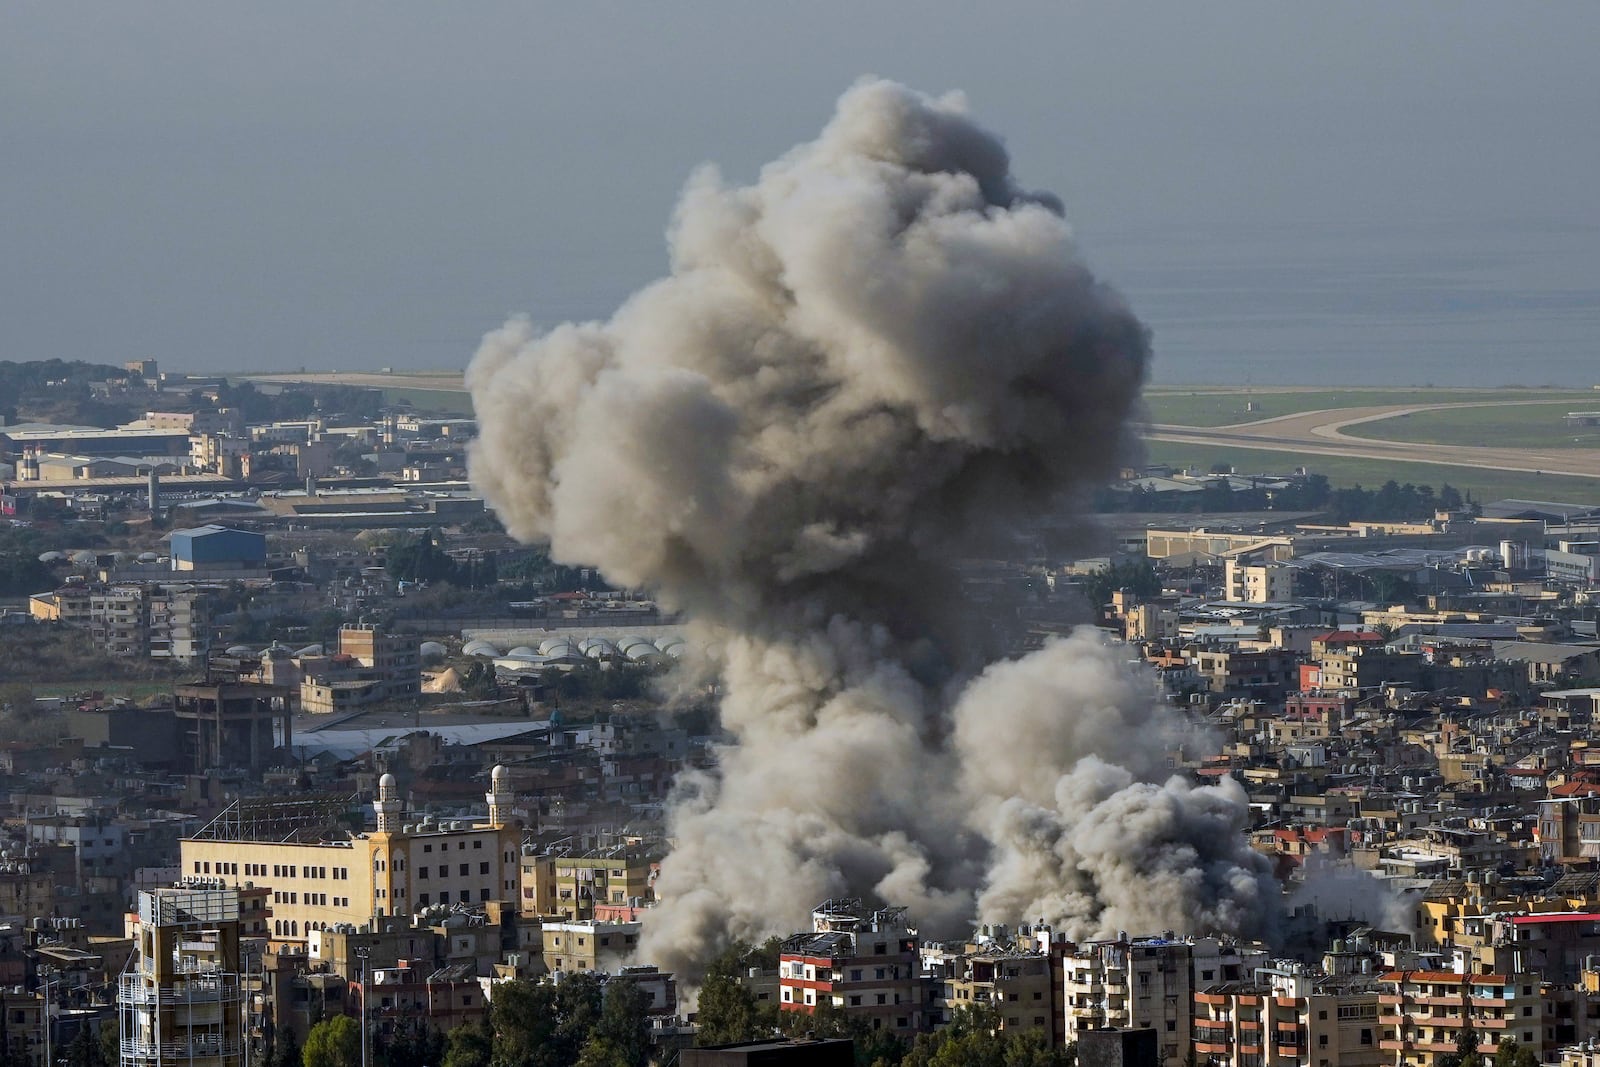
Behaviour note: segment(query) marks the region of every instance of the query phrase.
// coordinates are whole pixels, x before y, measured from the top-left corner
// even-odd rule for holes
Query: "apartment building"
[[[814,1014],[819,1004],[827,1003],[868,1020],[873,1029],[886,1029],[907,1037],[925,1029],[927,1000],[921,974],[918,933],[907,924],[905,908],[890,908],[868,911],[857,898],[826,900],[813,911],[813,931],[793,936],[783,943],[779,967],[779,1010]]]
[[[300,690],[301,707],[306,713],[329,714],[340,713],[373,703],[415,697],[420,693],[420,645],[414,638],[385,634],[374,626],[364,624],[341,626],[337,655],[315,665],[307,665]]]
[[[572,921],[614,917],[625,909],[636,909],[654,902],[654,878],[661,851],[656,846],[627,844],[572,855],[565,847],[540,851],[526,845],[520,860],[521,869],[519,906],[523,914],[533,916],[560,916]]]
[[[608,922],[592,920],[544,921],[541,925],[542,948],[545,965],[550,971],[615,971],[633,952],[637,945],[640,922]]]
[[[1149,1028],[1157,1032],[1161,1056],[1170,1063],[1181,1059],[1192,1042],[1193,995],[1196,987],[1247,979],[1257,965],[1266,962],[1264,950],[1215,937],[1178,940],[1165,938],[1089,942],[1067,950],[1062,962],[1067,1042],[1077,1043],[1085,1032],[1106,1028]]]
[[[1000,1030],[1005,1032],[1034,1031],[1040,1034],[1048,1045],[1055,1044],[1056,1032],[1053,1016],[1055,971],[1048,954],[993,948],[960,955],[951,960],[955,970],[943,983],[943,998],[949,1008],[986,1007],[993,1009]]]
[[[1542,1059],[1555,1048],[1553,1022],[1547,1018],[1548,1003],[1540,976],[1533,974],[1463,974],[1447,971],[1394,971],[1379,976],[1379,1015],[1380,1047],[1397,1067],[1435,1067],[1440,1057],[1454,1055],[1465,1020],[1470,1019],[1479,1052],[1492,1056],[1501,1040],[1507,1037],[1538,1052]]]
[[[110,655],[191,662],[204,659],[211,645],[210,592],[204,589],[187,586],[120,585],[89,591],[87,622],[92,639]],[[58,593],[57,607],[64,604]],[[67,621],[64,609],[60,618]]]
[[[1280,603],[1291,601],[1294,596],[1293,582],[1295,568],[1279,563],[1253,564],[1237,558],[1227,558],[1224,569],[1225,599],[1234,602],[1257,603]]]
[[[1389,1061],[1379,1045],[1379,997],[1376,983],[1368,976],[1329,976],[1311,973],[1300,964],[1281,963],[1257,969],[1249,980],[1204,986],[1194,993],[1193,1051],[1198,1061],[1218,1067],[1288,1067],[1293,1064],[1314,1067],[1377,1067]]]

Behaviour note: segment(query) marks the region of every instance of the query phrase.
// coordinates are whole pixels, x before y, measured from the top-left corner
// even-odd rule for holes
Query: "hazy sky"
[[[170,369],[461,367],[483,332],[518,310],[544,322],[601,315],[664,268],[663,226],[689,170],[709,159],[737,179],[821,127],[837,94],[863,73],[882,74],[931,92],[964,89],[981,119],[1007,136],[1022,183],[1059,192],[1092,263],[1125,291],[1155,330],[1160,382],[1600,382],[1600,209],[1597,205],[1600,3],[1206,3],[714,2],[464,2],[85,3],[13,0],[0,15],[0,359],[155,357]]]

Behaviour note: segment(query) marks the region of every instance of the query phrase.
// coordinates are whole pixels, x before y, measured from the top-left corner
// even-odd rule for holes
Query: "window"
[[[477,839],[479,840],[474,840],[473,845],[473,849],[482,849],[483,843],[481,839]]]
[[[461,864],[459,868],[459,872],[461,876],[468,876],[470,864]]]
[[[487,901],[491,899],[491,890],[485,887],[480,890],[480,901]]]
[[[880,993],[876,995],[876,1003],[880,1005],[886,1004],[887,1002],[886,994]]]
[[[424,853],[430,853],[434,850],[432,844],[424,844],[423,849]]]
[[[457,850],[464,850],[466,847],[466,841],[458,841],[457,844]]]
[[[450,901],[450,894],[447,890],[439,894],[439,904],[448,904]]]
[[[419,880],[427,880],[429,876],[429,869],[426,865],[418,868],[417,876]]]
[[[486,875],[490,873],[490,865],[487,861],[480,863],[480,874]]]
[[[429,905],[430,901],[430,894],[424,893],[419,895],[418,901],[420,906],[425,907]]]

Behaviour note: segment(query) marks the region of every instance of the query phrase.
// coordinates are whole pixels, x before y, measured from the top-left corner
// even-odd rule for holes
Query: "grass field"
[[[1600,448],[1600,427],[1567,428],[1562,416],[1575,409],[1572,400],[1549,404],[1531,404],[1489,408],[1419,412],[1410,415],[1346,427],[1342,432],[1350,436],[1389,441],[1451,445],[1474,445],[1491,444],[1508,447],[1551,448]],[[1582,410],[1593,410],[1600,405],[1588,397],[1590,406]]]
[[[1525,401],[1548,398],[1555,406],[1568,405],[1563,410],[1600,408],[1600,393],[1579,390],[1557,391],[1526,389],[1474,390],[1419,389],[1362,389],[1287,391],[1241,390],[1153,390],[1144,395],[1151,423],[1205,427],[1224,426],[1308,411],[1380,405]],[[1462,419],[1462,415],[1440,414],[1443,419]],[[1246,411],[1246,404],[1254,404],[1254,411]],[[1393,438],[1397,440],[1424,440],[1420,438]]]
[[[1218,446],[1195,445],[1149,440],[1146,444],[1148,462],[1208,470],[1216,463],[1228,463],[1242,473],[1285,473],[1303,466],[1313,473],[1325,475],[1335,487],[1358,485],[1372,490],[1391,478],[1400,483],[1427,484],[1437,489],[1446,482],[1479,502],[1510,497],[1600,505],[1600,480],[1484,470],[1474,468],[1384,461]]]
[[[409,401],[417,411],[470,417],[473,411],[470,394],[457,390],[434,390],[407,388],[381,388],[386,402],[393,403],[403,400]]]

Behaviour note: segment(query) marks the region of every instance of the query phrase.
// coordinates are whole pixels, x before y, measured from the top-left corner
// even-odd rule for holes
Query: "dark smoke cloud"
[[[1099,931],[1125,918],[1169,928],[1252,928],[1267,909],[1261,866],[1237,838],[1244,802],[1236,787],[1160,783],[1161,716],[1148,689],[1093,637],[1076,637],[962,687],[989,658],[964,632],[947,565],[952,556],[1104,481],[1129,448],[1129,420],[1150,355],[1146,329],[1078,259],[1058,201],[1017,187],[1004,149],[955,96],[932,99],[886,81],[865,81],[846,93],[822,135],[767,166],[754,186],[727,187],[709,167],[689,181],[671,229],[672,273],[632,296],[607,323],[569,324],[541,333],[521,319],[488,336],[467,374],[480,422],[471,473],[511,532],[688,611],[720,654],[723,724],[737,741],[722,751],[716,772],[685,779],[670,824],[676,847],[664,866],[643,952],[688,970],[724,937],[789,931],[826,895],[872,893],[936,926],[1019,906]],[[1139,879],[1148,901],[1111,903]]]

